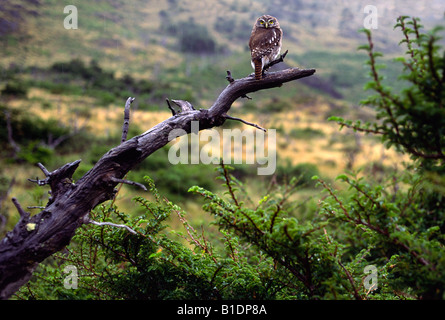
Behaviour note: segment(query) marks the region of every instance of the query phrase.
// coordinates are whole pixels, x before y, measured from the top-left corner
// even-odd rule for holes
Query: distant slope
[[[67,3],[56,0],[3,0],[0,6],[0,52],[2,56],[0,66],[6,67],[12,64],[24,66],[29,65],[49,66],[55,62],[78,58],[88,61],[95,59],[103,66],[116,72],[117,76],[129,73],[136,77],[155,79],[166,77],[171,81],[185,81],[193,68],[215,66],[215,72],[220,72],[247,64],[240,76],[251,73],[247,43],[253,23],[258,16],[266,12],[277,16],[284,31],[283,49],[288,49],[290,53],[286,62],[291,66],[312,67],[317,68],[317,77],[321,78],[319,88],[336,98],[342,96],[355,102],[365,80],[362,64],[366,57],[356,52],[357,46],[365,42],[364,36],[356,32],[362,27],[366,14],[362,11],[369,1],[340,0],[336,1],[306,0],[150,0],[146,1],[98,0],[94,1],[74,0],[69,2],[78,8],[78,30],[66,30],[63,26],[63,21],[67,15],[62,11]],[[443,22],[442,18],[444,7],[442,0],[419,1],[408,0],[374,1],[379,13],[378,28],[374,33],[377,48],[388,53],[399,53],[405,50],[397,45],[401,34],[392,30],[396,17],[403,14],[420,15],[425,25],[430,26]],[[210,42],[212,49],[195,55],[184,49],[183,42],[191,41],[194,37],[201,37]],[[347,77],[338,74],[339,70],[345,70]]]

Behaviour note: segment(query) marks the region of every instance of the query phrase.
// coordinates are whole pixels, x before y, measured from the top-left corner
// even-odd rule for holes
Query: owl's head
[[[280,28],[278,20],[274,17],[269,15],[263,15],[257,19],[255,26],[261,28]]]

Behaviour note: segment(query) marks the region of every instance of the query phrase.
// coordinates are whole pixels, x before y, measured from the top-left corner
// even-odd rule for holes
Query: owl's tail
[[[254,62],[255,78],[257,80],[261,80],[262,78],[262,61],[260,60],[255,60]]]

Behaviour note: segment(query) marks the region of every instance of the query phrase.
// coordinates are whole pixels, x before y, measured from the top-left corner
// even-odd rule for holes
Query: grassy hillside
[[[48,66],[57,61],[65,61],[76,58],[87,61],[94,60],[99,61],[101,66],[114,71],[118,77],[126,74],[147,79],[195,83],[188,77],[195,66],[201,70],[214,67],[213,78],[220,72],[224,73],[226,69],[237,70],[241,76],[251,71],[247,43],[255,18],[266,12],[277,16],[284,31],[283,49],[290,49],[287,64],[318,68],[317,77],[331,84],[345,99],[358,103],[358,93],[365,81],[361,67],[365,57],[356,51],[357,46],[364,43],[365,38],[356,31],[363,27],[365,1],[338,1],[332,4],[321,1],[249,0],[201,1],[168,0],[132,1],[106,0],[94,1],[76,0],[69,2],[78,9],[78,30],[67,30],[62,23],[68,14],[63,13],[65,4],[55,0],[5,0],[0,19],[4,26],[1,38],[3,44],[1,65],[5,67],[14,64],[21,66]],[[423,24],[430,26],[440,22],[440,1],[431,1],[427,7],[415,1],[393,1],[380,2],[376,5],[379,10],[379,28],[375,33],[377,47],[390,54],[403,52],[397,45],[400,35],[392,30],[396,17],[402,14],[414,14],[424,19]],[[193,41],[196,37],[209,45],[205,53],[193,47]],[[200,55],[190,55],[195,49]]]

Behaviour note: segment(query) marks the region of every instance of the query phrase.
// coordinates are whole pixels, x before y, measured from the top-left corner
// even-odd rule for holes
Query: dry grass
[[[320,101],[315,105],[297,108],[279,113],[267,114],[250,113],[242,116],[245,120],[257,123],[269,129],[277,129],[277,154],[280,159],[290,159],[292,164],[307,163],[316,164],[320,170],[331,178],[348,169],[348,162],[347,149],[355,148],[359,149],[353,163],[353,169],[360,168],[374,162],[380,162],[385,166],[391,166],[401,161],[400,155],[393,151],[384,149],[377,139],[359,134],[354,135],[352,130],[345,129],[339,132],[338,125],[327,121],[324,116],[329,109],[329,104]],[[93,98],[81,96],[67,96],[52,94],[42,89],[32,88],[29,93],[29,100],[15,100],[10,103],[12,107],[25,109],[44,119],[56,118],[67,126],[77,125],[85,127],[93,134],[100,136],[111,136],[120,134],[123,118],[124,101],[121,106],[113,104],[106,107],[97,107]],[[142,133],[171,116],[170,111],[149,111],[137,110],[131,113],[131,123],[141,129]],[[298,138],[291,135],[292,129],[310,129],[322,133],[321,135]],[[233,150],[243,150],[243,160],[249,152],[253,152],[254,145],[246,145],[244,141],[242,146],[233,145]],[[201,132],[201,145],[209,147],[206,137],[207,133]],[[245,125],[238,127],[243,132],[248,130],[255,134],[256,129]],[[51,107],[42,108],[42,101],[47,101],[51,103]],[[218,130],[219,137],[223,136],[222,130],[224,126]]]

